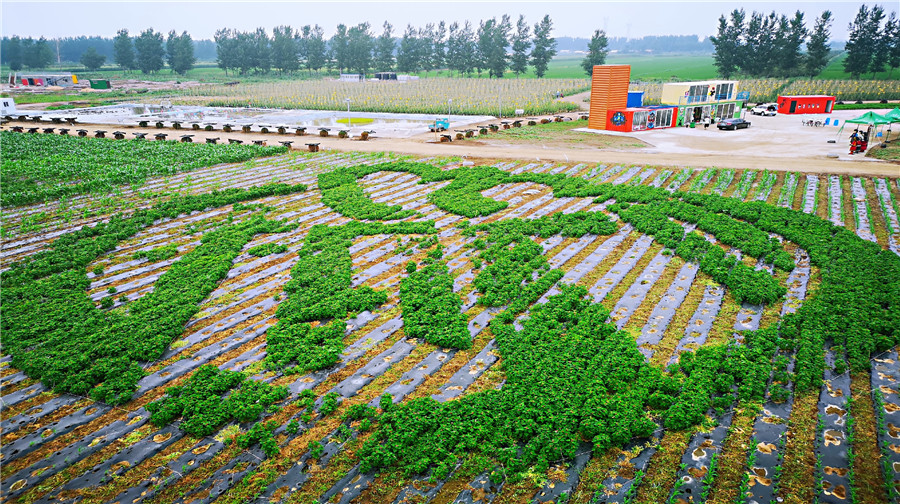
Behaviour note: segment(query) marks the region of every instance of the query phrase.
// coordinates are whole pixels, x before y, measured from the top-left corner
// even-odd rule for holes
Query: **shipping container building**
[[[821,95],[784,95],[777,98],[777,114],[831,114],[836,99],[835,96]]]

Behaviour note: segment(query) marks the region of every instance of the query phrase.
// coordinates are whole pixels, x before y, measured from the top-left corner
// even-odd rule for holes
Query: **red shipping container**
[[[628,132],[667,128],[675,126],[677,118],[677,107],[664,107],[662,108],[632,108],[614,109],[607,112],[606,130]]]
[[[786,95],[784,96],[779,96],[777,102],[777,114],[830,114],[836,101],[834,96],[820,95]]]

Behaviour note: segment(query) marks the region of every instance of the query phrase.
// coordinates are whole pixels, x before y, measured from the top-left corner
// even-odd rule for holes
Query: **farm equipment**
[[[449,128],[450,124],[449,118],[436,118],[434,122],[429,125],[429,130],[432,132],[438,132],[445,131]]]

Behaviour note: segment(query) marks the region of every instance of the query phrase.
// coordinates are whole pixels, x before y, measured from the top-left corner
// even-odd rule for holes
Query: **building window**
[[[632,126],[633,131],[639,131],[647,129],[647,119],[648,113],[645,111],[639,111],[633,113]]]

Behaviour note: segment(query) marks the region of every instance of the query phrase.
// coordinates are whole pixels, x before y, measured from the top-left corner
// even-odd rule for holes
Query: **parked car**
[[[770,103],[766,104],[762,104],[752,108],[750,111],[752,115],[769,116],[773,116],[777,115],[777,105],[774,103]]]
[[[717,128],[721,130],[732,130],[748,128],[751,123],[741,118],[728,118],[730,119],[725,119],[717,123]]]

